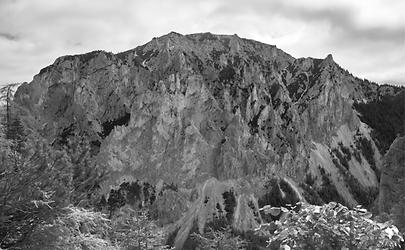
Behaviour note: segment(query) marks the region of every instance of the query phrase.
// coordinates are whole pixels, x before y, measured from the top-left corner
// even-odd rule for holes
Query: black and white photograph
[[[0,250],[328,250],[405,250],[405,0],[146,0],[0,0]]]

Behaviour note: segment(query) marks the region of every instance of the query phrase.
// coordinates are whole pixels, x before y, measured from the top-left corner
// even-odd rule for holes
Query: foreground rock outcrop
[[[329,54],[325,59],[303,58],[296,59],[274,46],[234,36],[203,34],[182,35],[173,32],[134,49],[118,54],[96,51],[87,54],[61,57],[34,77],[33,82],[20,86],[14,98],[41,127],[41,131],[56,145],[63,145],[70,136],[83,136],[92,143],[94,156],[100,168],[108,170],[109,178],[101,185],[101,192],[107,200],[112,191],[137,182],[147,183],[158,197],[140,196],[152,203],[156,200],[163,204],[171,204],[162,198],[164,185],[175,185],[176,189],[167,199],[177,198],[183,204],[180,215],[173,215],[173,231],[178,232],[174,242],[179,249],[194,227],[202,231],[207,223],[218,217],[227,217],[230,224],[240,231],[251,230],[261,219],[258,206],[268,204],[263,197],[272,192],[280,195],[280,199],[272,202],[274,206],[286,199],[325,202],[333,200],[352,206],[359,204],[370,205],[378,192],[381,164],[381,153],[384,149],[363,115],[369,107],[360,105],[379,101],[383,97],[400,95],[403,89],[391,86],[381,86],[355,77],[338,65]],[[233,201],[232,210],[226,208],[224,195]],[[266,185],[277,179],[276,185]]]

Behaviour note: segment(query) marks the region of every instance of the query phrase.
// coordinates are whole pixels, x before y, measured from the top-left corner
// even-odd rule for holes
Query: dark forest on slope
[[[357,103],[354,105],[355,109],[359,111],[361,115],[360,119],[367,124],[373,129],[373,136],[376,138],[383,153],[387,151],[389,147],[396,137],[400,136],[404,136],[405,130],[405,90],[403,90],[394,96],[384,96],[380,99],[367,103]]]

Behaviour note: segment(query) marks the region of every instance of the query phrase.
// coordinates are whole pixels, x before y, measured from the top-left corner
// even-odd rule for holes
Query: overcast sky
[[[405,85],[405,0],[347,0],[343,1],[305,0],[222,0],[218,1],[210,0],[77,0],[0,0],[0,84],[28,81],[44,67],[53,63],[56,58],[63,55],[82,53],[100,49],[115,52],[127,50],[143,44],[155,37],[174,31],[184,34],[204,32],[223,34],[233,34],[275,45],[295,57],[314,57],[325,58],[330,52],[339,64],[357,76],[381,83],[393,83]]]

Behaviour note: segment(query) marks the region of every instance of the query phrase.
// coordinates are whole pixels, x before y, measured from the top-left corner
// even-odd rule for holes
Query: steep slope
[[[178,187],[175,197],[186,202],[186,207],[178,206],[183,213],[176,216],[175,230],[189,232],[198,215],[198,229],[203,230],[205,224],[219,214],[215,209],[224,211],[222,195],[232,189],[235,195],[235,207],[229,216],[230,223],[240,230],[253,228],[257,201],[264,201],[267,194],[277,191],[281,198],[274,206],[291,196],[291,201],[320,198],[324,201],[337,200],[352,206],[358,204],[369,205],[377,194],[381,155],[366,119],[353,108],[354,103],[369,103],[379,100],[380,96],[391,96],[402,90],[391,86],[382,87],[354,77],[336,63],[330,54],[324,59],[302,58],[296,59],[274,46],[238,37],[205,33],[184,36],[173,32],[134,49],[118,54],[96,51],[81,55],[62,57],[36,75],[31,83],[21,85],[14,98],[42,125],[41,130],[56,146],[65,143],[70,136],[83,136],[92,142],[98,165],[109,171],[109,178],[100,188],[107,200],[111,192],[139,182],[152,188],[153,192],[164,196],[163,187],[172,184]],[[185,242],[187,235],[179,233],[175,241],[178,248]],[[143,197],[152,203],[162,197],[152,199],[142,191]],[[267,188],[274,178],[280,178],[280,183]],[[244,210],[242,222],[236,212]],[[207,198],[219,204],[203,203]]]

